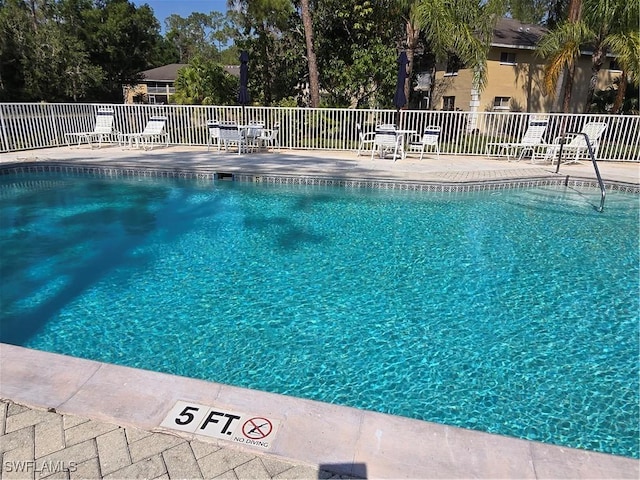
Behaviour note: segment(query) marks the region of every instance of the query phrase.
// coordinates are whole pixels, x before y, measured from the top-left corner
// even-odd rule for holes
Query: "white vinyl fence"
[[[208,120],[247,122],[260,121],[268,128],[280,123],[279,141],[283,149],[340,150],[355,150],[359,147],[356,123],[360,123],[365,131],[372,131],[378,124],[398,122],[401,128],[422,131],[428,124],[441,126],[440,150],[443,155],[485,155],[485,145],[490,142],[514,142],[521,138],[531,117],[545,116],[550,120],[544,139],[548,143],[565,133],[579,131],[585,123],[594,121],[608,123],[598,153],[598,160],[639,162],[640,158],[640,115],[542,114],[513,112],[484,112],[405,110],[398,112],[394,110],[325,109],[264,107],[159,105],[12,103],[0,103],[0,152],[8,152],[61,146],[66,145],[64,133],[92,131],[97,111],[100,107],[111,107],[115,112],[115,129],[122,133],[141,132],[152,115],[166,115],[170,145],[206,146],[208,134],[206,124]]]

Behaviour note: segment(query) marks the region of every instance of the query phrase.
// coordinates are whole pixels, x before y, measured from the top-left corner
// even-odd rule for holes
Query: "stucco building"
[[[547,32],[546,28],[536,25],[524,24],[514,19],[502,18],[495,29],[487,64],[487,81],[486,88],[479,92],[472,89],[472,70],[465,68],[453,59],[437,65],[431,93],[431,107],[439,110],[493,111],[552,112],[561,110],[562,94],[562,82],[558,81],[558,90],[546,96],[543,88],[544,60],[536,54],[536,46],[541,37]],[[583,51],[577,65],[572,94],[571,112],[576,113],[584,112],[587,89],[591,73],[591,52]],[[620,74],[619,70],[611,69],[616,66],[610,57],[599,73],[597,89],[605,89]]]

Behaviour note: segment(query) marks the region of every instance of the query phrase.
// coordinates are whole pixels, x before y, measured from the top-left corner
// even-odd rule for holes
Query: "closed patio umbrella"
[[[405,93],[405,86],[407,75],[407,64],[409,63],[406,52],[402,51],[399,56],[397,61],[398,65],[398,74],[395,94],[394,96],[393,103],[397,110],[396,117],[396,125],[399,125],[399,111],[408,102]]]
[[[248,90],[248,65],[249,57],[248,52],[242,51],[240,55],[240,85],[238,93],[238,102],[243,108],[243,124],[244,120],[245,114],[244,115],[245,106],[250,103],[250,96]]]

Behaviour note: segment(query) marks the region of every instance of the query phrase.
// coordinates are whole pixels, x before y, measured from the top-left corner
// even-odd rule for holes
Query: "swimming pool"
[[[609,191],[605,213],[595,212],[600,192],[551,187],[462,194],[449,194],[143,178],[116,179],[45,174],[28,176],[6,175],[0,181],[2,341],[48,351],[346,405],[474,429],[638,458],[638,292],[638,196]]]

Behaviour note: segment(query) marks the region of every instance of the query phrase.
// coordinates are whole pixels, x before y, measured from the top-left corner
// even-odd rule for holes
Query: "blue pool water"
[[[435,194],[323,187],[273,186],[229,182],[91,178],[44,175],[8,175],[0,178],[1,341],[43,350],[335,403],[490,432],[639,458],[639,213],[638,196],[609,191],[604,213],[596,213],[600,192],[553,187],[468,194]]]

